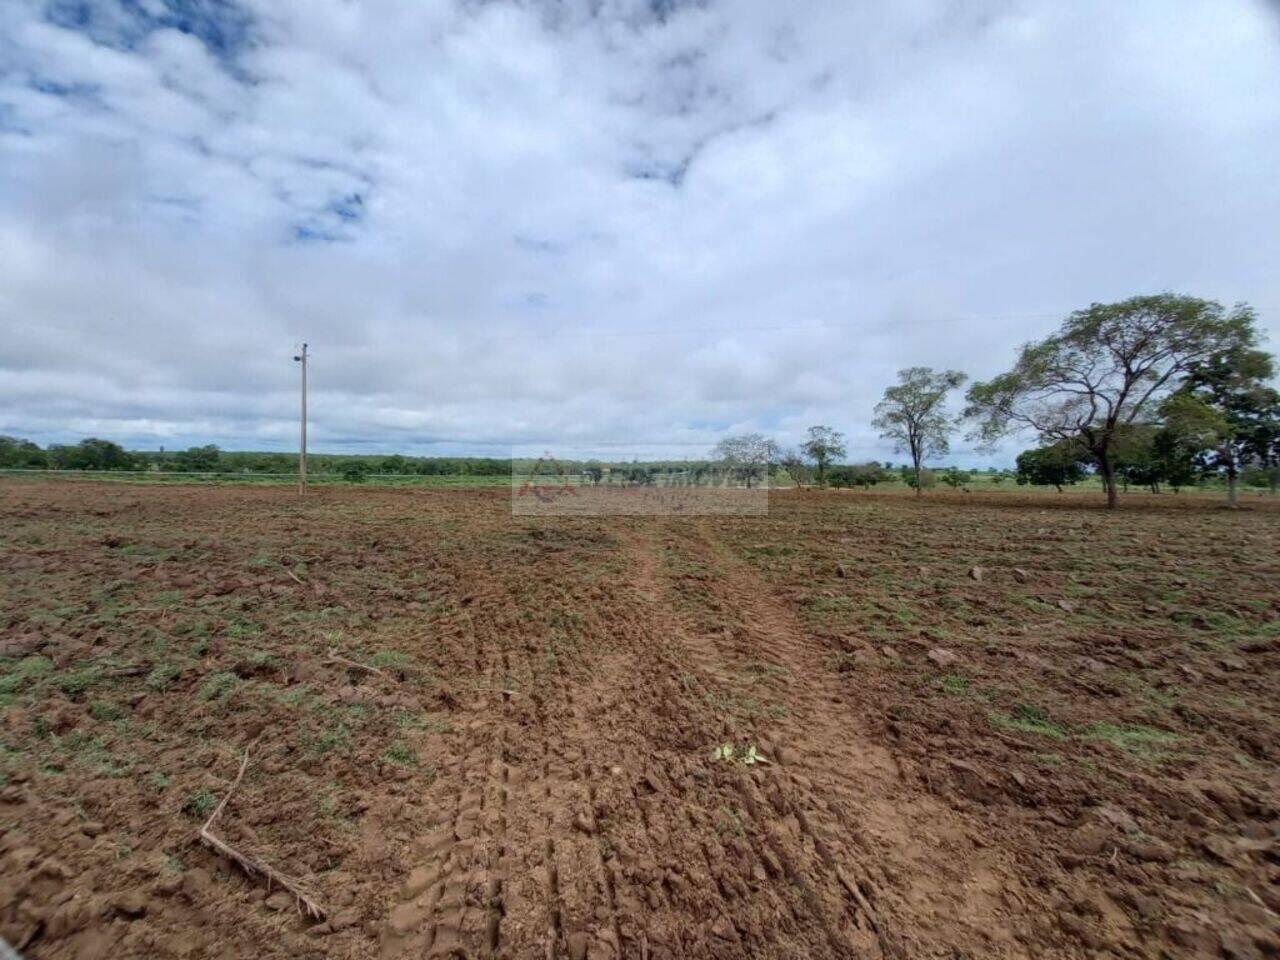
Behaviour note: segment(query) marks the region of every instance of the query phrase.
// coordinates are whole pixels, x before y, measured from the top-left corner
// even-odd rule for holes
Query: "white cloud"
[[[1270,8],[1243,0],[1178,4],[916,3],[879,6],[755,3],[345,3],[332,0],[51,4],[30,0],[0,11],[0,431],[60,440],[94,432],[141,446],[215,440],[234,447],[294,442],[294,341],[313,343],[313,434],[321,448],[496,450],[504,443],[567,439],[702,452],[723,429],[759,427],[792,442],[814,421],[848,431],[852,456],[894,457],[867,425],[876,399],[899,366],[930,363],[988,376],[1075,306],[1164,288],[1256,304],[1277,346],[1280,167],[1278,21]]]

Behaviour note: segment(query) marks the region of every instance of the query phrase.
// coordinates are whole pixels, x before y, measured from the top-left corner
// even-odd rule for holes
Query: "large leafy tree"
[[[843,434],[828,426],[816,425],[809,428],[807,438],[801,446],[801,450],[808,459],[815,464],[819,484],[824,482],[827,469],[833,461],[845,456],[846,450]]]
[[[1076,484],[1085,477],[1085,465],[1081,462],[1082,453],[1074,444],[1059,442],[1053,444],[1024,451],[1017,456],[1015,478],[1018,485],[1053,485],[1061,494],[1063,486]]]
[[[1141,423],[1127,426],[1118,431],[1113,452],[1114,474],[1127,491],[1130,484],[1145,486],[1153,493],[1159,493],[1159,485],[1164,478],[1164,463],[1157,454],[1156,441],[1161,432],[1158,425],[1151,423]]]
[[[121,447],[113,442],[95,438],[87,438],[72,446],[51,446],[48,452],[50,460],[54,466],[60,469],[83,470],[128,470],[134,467],[133,458]]]
[[[1078,445],[1094,462],[1106,488],[1108,508],[1117,506],[1115,450],[1124,428],[1150,418],[1162,399],[1179,387],[1194,368],[1216,354],[1238,355],[1256,342],[1254,310],[1243,304],[1229,310],[1213,301],[1171,294],[1135,297],[1113,304],[1094,304],[1069,316],[1054,335],[1023,347],[1012,370],[970,388],[965,415],[975,423],[975,435],[987,444],[1012,432],[1031,430],[1046,443],[1062,441]]]
[[[1185,446],[1197,450],[1197,461],[1205,472],[1220,474],[1226,479],[1228,503],[1236,504],[1240,473],[1250,463],[1265,464],[1271,458],[1280,430],[1280,393],[1266,383],[1275,373],[1273,357],[1259,350],[1245,350],[1230,354],[1216,354],[1193,367],[1179,391],[1168,398],[1162,406],[1169,432]]]
[[[880,430],[882,438],[894,440],[896,451],[907,451],[911,457],[917,496],[922,493],[922,464],[926,458],[946,454],[949,449],[949,438],[954,426],[946,411],[946,399],[949,392],[962,384],[967,377],[958,371],[937,372],[927,367],[913,367],[899,371],[899,382],[887,388],[881,401],[876,405],[873,426]]]

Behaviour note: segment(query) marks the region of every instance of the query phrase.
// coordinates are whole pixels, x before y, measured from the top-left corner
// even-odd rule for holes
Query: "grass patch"
[[[128,712],[118,705],[107,701],[95,701],[90,704],[90,715],[93,719],[101,721],[112,721],[125,717]]]
[[[126,776],[128,772],[127,766],[118,762],[107,745],[105,738],[101,736],[92,736],[80,730],[74,730],[64,736],[56,739],[55,748],[66,752],[72,764],[100,775],[115,778]]]
[[[1118,725],[1107,722],[1101,722],[1090,725],[1081,735],[1085,740],[1106,742],[1135,755],[1153,757],[1161,755],[1164,751],[1178,740],[1178,736],[1167,731],[1141,725]]]
[[[102,678],[102,670],[97,667],[86,667],[64,673],[58,680],[58,685],[62,691],[72,698],[84,693],[95,686]]]
[[[828,614],[847,614],[855,611],[856,605],[852,597],[844,596],[814,596],[805,601],[808,612],[819,615]]]
[[[1050,719],[1046,710],[1033,704],[1016,703],[1007,714],[1000,711],[992,711],[988,713],[988,720],[994,727],[1039,735],[1059,740],[1066,740],[1068,736],[1066,728]]]
[[[402,740],[395,740],[388,746],[383,755],[383,759],[394,765],[401,766],[415,766],[419,761],[418,754],[409,744]]]
[[[393,722],[398,730],[415,731],[422,731],[431,733],[446,734],[453,732],[453,726],[448,716],[444,714],[417,714],[398,708],[393,714]]]
[[[238,620],[229,624],[224,631],[226,636],[233,639],[242,639],[254,636],[261,632],[261,628],[258,624],[245,620]]]
[[[239,676],[229,671],[217,671],[207,675],[200,685],[197,695],[203,700],[224,703],[232,696],[240,683]]]
[[[176,666],[166,663],[158,663],[151,670],[144,681],[147,687],[156,691],[162,691],[168,688],[174,679],[178,677],[180,671]]]
[[[388,670],[404,669],[412,666],[412,658],[403,652],[391,650],[384,650],[374,653],[369,659],[369,665]]]
[[[214,810],[218,802],[213,793],[206,789],[202,789],[191,794],[183,804],[182,811],[195,817],[203,819],[208,817]]]
[[[343,722],[338,722],[319,731],[311,734],[304,739],[303,748],[304,752],[310,755],[316,756],[334,752],[345,752],[350,748],[351,736],[349,728]]]
[[[967,697],[972,693],[968,677],[963,674],[953,673],[945,676],[938,682],[940,689],[945,693],[952,696]]]
[[[0,670],[0,705],[11,703],[14,696],[42,678],[47,676],[53,672],[53,662],[48,658],[37,654],[14,661],[8,661]]]

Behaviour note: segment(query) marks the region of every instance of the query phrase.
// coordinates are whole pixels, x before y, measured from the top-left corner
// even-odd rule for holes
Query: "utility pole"
[[[304,494],[307,484],[307,377],[308,345],[303,342],[300,355],[295,355],[293,359],[301,364],[301,413],[300,446],[298,472],[299,482],[299,495]]]

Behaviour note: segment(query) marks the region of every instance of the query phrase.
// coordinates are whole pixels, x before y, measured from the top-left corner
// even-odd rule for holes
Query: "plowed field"
[[[1236,512],[1192,496],[1131,497],[1114,517],[1097,509],[1096,496],[775,494],[764,517],[512,517],[508,491],[322,489],[301,500],[291,488],[191,488],[3,481],[0,492],[0,935],[29,957],[1026,958],[1280,956],[1280,509],[1263,498]],[[198,842],[197,831],[215,814],[209,830],[250,862],[277,870],[314,901],[323,917],[308,917],[295,896]]]

